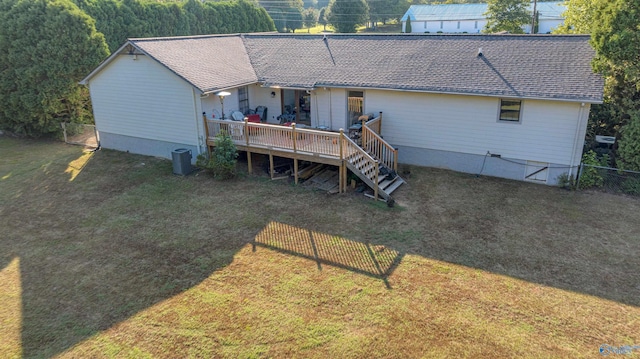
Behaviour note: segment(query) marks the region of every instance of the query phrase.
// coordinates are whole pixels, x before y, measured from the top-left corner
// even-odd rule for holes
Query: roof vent
[[[478,53],[477,55],[478,57],[482,57],[483,55],[483,51],[481,47],[478,49]]]
[[[326,34],[323,34],[323,41],[327,41],[327,37]]]

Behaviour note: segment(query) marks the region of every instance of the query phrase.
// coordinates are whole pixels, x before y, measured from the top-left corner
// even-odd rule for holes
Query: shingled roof
[[[219,36],[208,36],[128,40],[204,93],[255,82],[286,88],[342,87],[383,89],[524,98],[551,99],[598,103],[602,101],[603,79],[592,71],[590,64],[595,52],[588,43],[589,37],[580,35],[435,35],[413,34],[351,35],[306,35],[269,33]],[[482,48],[482,56],[477,55]]]
[[[130,42],[138,48],[192,84],[203,92],[214,91],[221,88],[230,88],[257,82],[256,74],[250,62],[241,38],[236,35],[215,35],[213,36],[183,37],[155,38],[151,39],[131,39]]]

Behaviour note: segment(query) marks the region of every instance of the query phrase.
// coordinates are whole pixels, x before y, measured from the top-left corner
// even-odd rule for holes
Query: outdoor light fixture
[[[220,99],[221,104],[222,108],[222,120],[225,120],[224,103],[224,97],[231,95],[231,93],[225,91],[221,91],[216,94]]]
[[[271,98],[275,98],[276,94],[273,90],[270,95],[271,95]]]

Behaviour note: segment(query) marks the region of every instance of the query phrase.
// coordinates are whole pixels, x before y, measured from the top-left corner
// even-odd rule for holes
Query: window
[[[248,86],[245,86],[238,88],[238,92],[239,110],[241,112],[244,114],[248,114],[250,109],[249,105]]]
[[[521,118],[521,114],[522,102],[521,100],[506,100],[502,99],[500,103],[499,117],[499,121],[512,122],[516,123],[520,122]]]
[[[457,29],[460,29],[460,21],[458,21],[457,24]]]
[[[475,21],[475,23],[474,28],[477,29],[478,27],[478,21]]]
[[[440,21],[440,29],[443,29],[443,21]]]

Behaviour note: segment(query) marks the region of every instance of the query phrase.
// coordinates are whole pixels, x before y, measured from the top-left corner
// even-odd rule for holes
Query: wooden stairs
[[[390,199],[393,192],[405,182],[397,173],[376,160],[372,161],[373,157],[362,149],[359,151],[355,151],[346,157],[346,164],[349,169],[365,183],[374,190],[374,198],[380,195],[386,202]]]

